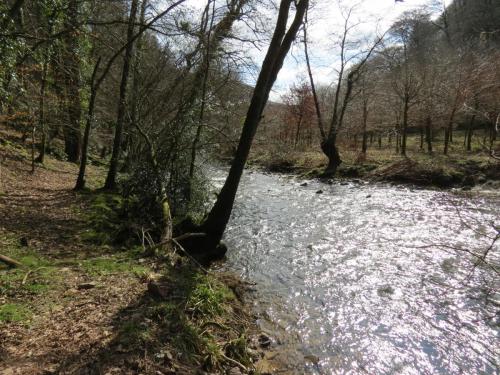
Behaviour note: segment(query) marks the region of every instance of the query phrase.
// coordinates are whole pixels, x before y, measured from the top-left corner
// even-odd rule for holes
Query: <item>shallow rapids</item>
[[[227,267],[256,282],[264,326],[278,327],[287,334],[278,337],[281,350],[290,353],[288,361],[296,374],[477,374],[498,374],[500,370],[500,261],[498,243],[489,251],[485,265],[477,257],[489,248],[500,224],[498,195],[475,195],[471,197],[445,192],[394,186],[354,183],[329,185],[315,181],[307,181],[307,186],[300,186],[304,182],[290,177],[247,172],[243,178],[225,240],[229,246]],[[219,186],[225,178],[220,174],[214,182]]]

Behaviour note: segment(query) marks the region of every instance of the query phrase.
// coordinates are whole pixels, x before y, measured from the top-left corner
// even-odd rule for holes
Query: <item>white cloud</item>
[[[338,5],[339,1],[344,8],[355,7],[352,17],[353,23],[359,23],[354,35],[370,35],[375,36],[377,32],[381,33],[388,29],[398,16],[405,12],[430,4],[433,0],[406,0],[402,2],[391,0],[312,0],[315,4],[309,15],[310,25],[309,31],[311,60],[316,81],[320,84],[331,84],[335,77],[339,57],[334,45],[334,34],[342,30],[344,19]],[[276,83],[270,96],[272,100],[279,100],[280,96],[286,92],[289,87],[303,77],[307,77],[303,56],[302,45],[295,45],[287,58]],[[247,52],[259,67],[265,55],[267,44],[260,51],[248,44],[243,48],[247,48]],[[197,9],[203,9],[206,4],[207,0],[187,0],[185,4]],[[243,76],[249,85],[255,83],[256,75],[249,73]],[[269,10],[265,10],[265,15],[269,14]]]

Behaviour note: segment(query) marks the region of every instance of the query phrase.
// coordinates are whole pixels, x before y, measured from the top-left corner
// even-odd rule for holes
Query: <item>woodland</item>
[[[284,172],[331,182],[346,177],[470,190],[474,186],[497,189],[500,171],[500,0],[430,1],[428,5],[402,14],[388,29],[368,35],[359,32],[360,22],[354,15],[360,4],[339,0],[326,5],[337,10],[343,23],[331,36],[330,53],[335,78],[327,84],[319,80],[314,59],[319,47],[311,35],[321,0],[204,0],[195,5],[187,0],[7,0],[0,3],[0,211],[0,262],[10,269],[0,272],[0,372],[17,367],[21,373],[128,373],[196,373],[200,367],[208,373],[271,373],[267,350],[269,338],[257,328],[240,293],[250,285],[229,275],[215,276],[208,267],[213,262],[224,258],[228,247],[221,241],[230,221],[242,176],[249,165],[273,172]],[[60,355],[47,352],[51,340],[42,330],[73,332],[71,326],[80,317],[91,329],[78,344],[58,341]],[[291,50],[304,71],[278,98],[268,99]],[[133,322],[112,333],[95,319],[85,303],[107,298],[114,304],[101,314]],[[46,317],[35,330],[41,339],[36,349],[29,345],[27,321],[36,321],[36,317]],[[228,169],[220,192],[210,187],[213,168]],[[147,335],[135,319],[139,308],[150,325]],[[14,364],[33,349],[40,356]],[[163,341],[177,329],[181,338]],[[249,51],[260,49],[260,63]],[[101,292],[94,280],[112,289]],[[57,327],[54,310],[65,326]],[[67,297],[71,305],[59,302]]]

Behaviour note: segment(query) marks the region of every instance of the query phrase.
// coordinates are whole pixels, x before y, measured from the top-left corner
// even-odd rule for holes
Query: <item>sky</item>
[[[354,6],[351,17],[352,23],[359,25],[352,31],[352,40],[363,37],[367,42],[374,40],[375,36],[387,30],[390,26],[403,12],[413,10],[430,4],[433,0],[406,0],[402,2],[390,0],[315,0],[316,4],[309,14],[310,23],[309,31],[311,63],[315,80],[318,85],[330,85],[336,78],[336,68],[339,64],[339,55],[336,45],[337,35],[341,31],[344,20],[342,13]],[[301,44],[297,44],[292,49],[287,58],[270,95],[270,99],[274,101],[280,101],[281,96],[287,92],[291,85],[307,78],[307,71],[303,56],[303,49]],[[264,57],[267,45],[260,49],[248,47],[248,53],[259,68]],[[206,0],[188,0],[189,5],[201,8],[206,4]],[[245,74],[244,79],[249,84],[255,84],[255,74]],[[343,12],[338,5],[338,1],[342,2]]]

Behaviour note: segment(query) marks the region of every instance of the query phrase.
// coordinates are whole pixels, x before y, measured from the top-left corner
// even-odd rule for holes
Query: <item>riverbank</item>
[[[342,179],[360,179],[377,182],[390,182],[442,188],[462,188],[466,190],[476,186],[482,186],[486,189],[500,189],[500,161],[496,160],[481,152],[477,152],[468,154],[452,153],[448,156],[438,154],[414,153],[405,158],[388,150],[371,150],[365,158],[360,158],[359,153],[352,151],[345,151],[341,154],[343,162],[337,172],[337,176]],[[263,150],[254,150],[249,160],[249,166],[255,166],[270,172],[295,174],[306,179],[321,178],[327,163],[327,158],[319,151],[290,151],[284,152],[279,155]]]
[[[220,374],[271,373],[276,365],[266,359],[270,339],[261,333],[252,312],[251,286],[232,274],[203,271],[182,258],[168,253],[147,258],[143,246],[115,240],[122,226],[115,209],[121,197],[96,191],[102,185],[105,169],[90,165],[88,171],[88,192],[79,194],[72,191],[77,171],[76,165],[49,157],[31,173],[29,150],[19,142],[19,134],[3,130],[0,134],[0,253],[20,263],[17,267],[11,268],[0,262],[0,374],[57,374],[95,373],[118,374]]]

